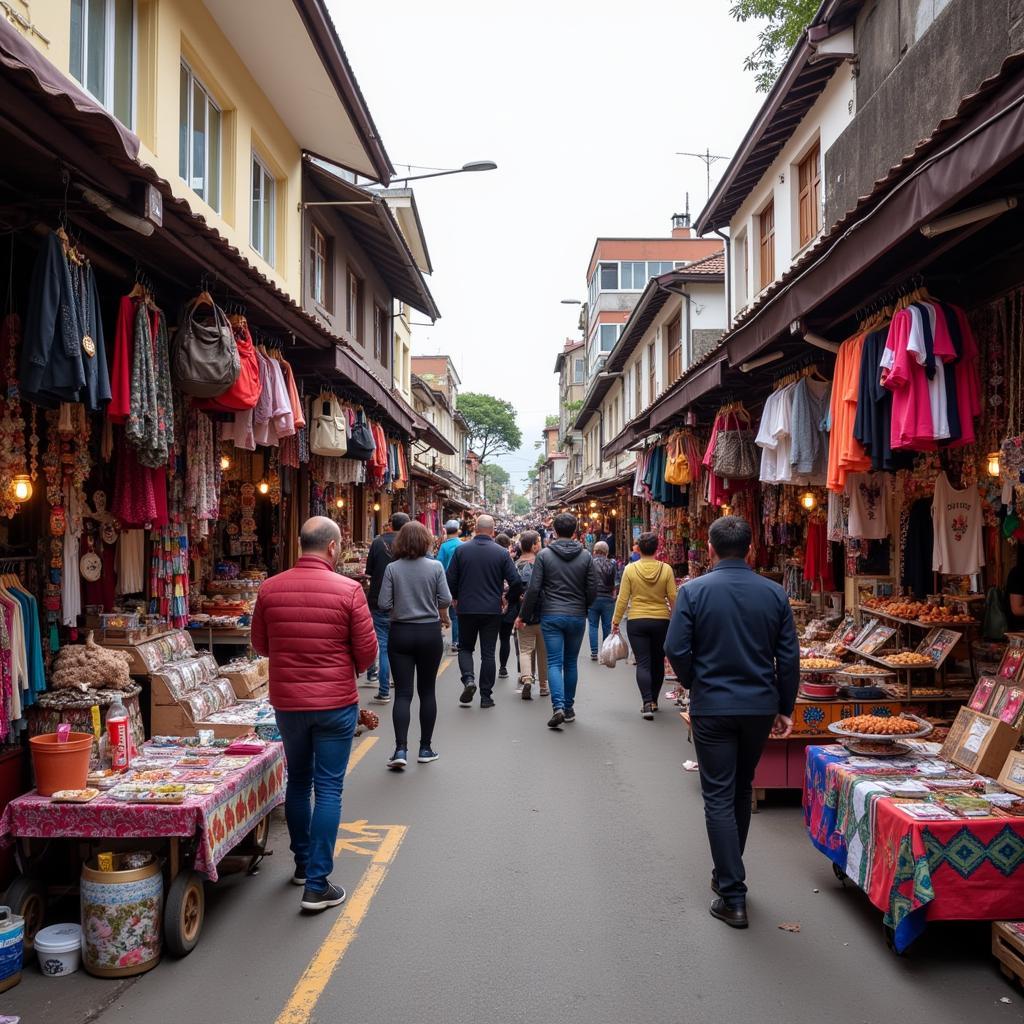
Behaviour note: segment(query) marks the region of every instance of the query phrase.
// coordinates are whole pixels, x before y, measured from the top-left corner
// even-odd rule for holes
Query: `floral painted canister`
[[[160,960],[163,899],[163,877],[159,863],[154,860],[145,866],[126,870],[98,870],[95,860],[83,865],[81,881],[81,916],[83,963],[88,973],[102,977],[121,977],[141,974],[155,966]]]

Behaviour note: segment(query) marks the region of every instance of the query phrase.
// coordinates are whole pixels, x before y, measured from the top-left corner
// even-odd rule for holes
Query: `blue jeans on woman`
[[[612,618],[615,605],[615,599],[609,596],[598,596],[588,610],[589,638],[591,653],[595,657],[598,653],[598,626],[601,625],[601,640],[606,639],[611,633]]]
[[[305,875],[307,887],[319,892],[324,890],[334,865],[334,852],[340,820],[342,791],[359,710],[358,703],[342,709],[311,711],[276,711],[276,719],[283,743],[287,765],[285,813],[297,872]],[[310,803],[311,792],[314,798],[312,809]]]
[[[548,662],[548,679],[553,709],[566,711],[573,710],[578,678],[578,656],[587,624],[586,618],[581,616],[542,615],[540,621]]]

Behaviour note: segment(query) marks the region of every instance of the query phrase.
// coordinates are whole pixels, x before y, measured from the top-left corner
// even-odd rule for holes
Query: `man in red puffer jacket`
[[[304,886],[301,907],[316,912],[343,903],[346,891],[329,881],[341,812],[341,795],[359,710],[356,676],[372,664],[377,654],[377,639],[362,587],[334,571],[342,537],[337,524],[325,517],[313,517],[303,525],[300,536],[302,554],[295,567],[269,579],[260,588],[252,620],[252,645],[258,653],[270,657],[270,696],[285,749],[288,771],[285,810],[295,864],[294,884]],[[315,799],[311,814],[311,791]]]

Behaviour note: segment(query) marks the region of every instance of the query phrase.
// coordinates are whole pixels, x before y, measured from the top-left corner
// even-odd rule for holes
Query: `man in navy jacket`
[[[693,739],[698,759],[707,828],[714,866],[712,915],[733,927],[747,928],[745,875],[742,857],[750,824],[753,780],[756,767],[770,734],[782,739],[790,735],[799,678],[799,649],[792,610],[781,586],[755,573],[745,561],[753,537],[747,521],[728,515],[713,523],[708,536],[714,569],[680,588],[664,648],[681,684],[689,689]]]
[[[494,708],[493,691],[496,675],[495,650],[501,624],[503,595],[511,605],[517,601],[524,588],[507,549],[494,542],[495,522],[490,515],[481,515],[477,517],[474,537],[456,548],[447,571],[447,579],[458,618],[460,630],[458,659],[464,689],[459,702],[464,707],[470,707],[477,690],[474,662],[474,652],[478,637],[480,641],[480,708]]]

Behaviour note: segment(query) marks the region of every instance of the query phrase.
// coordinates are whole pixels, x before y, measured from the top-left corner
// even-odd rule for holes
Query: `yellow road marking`
[[[373,736],[364,736],[360,744],[351,752],[347,768],[346,775],[350,774],[353,770],[369,751],[370,748],[378,742],[379,737]]]
[[[299,980],[275,1024],[307,1024],[333,973],[355,938],[373,897],[381,885],[407,831],[405,826],[367,825],[366,821],[342,824],[341,830],[359,838],[339,838],[338,849],[350,849],[348,844],[359,842],[379,842],[376,850],[357,849],[359,853],[369,854],[372,858],[355,890],[351,893],[337,921]]]

